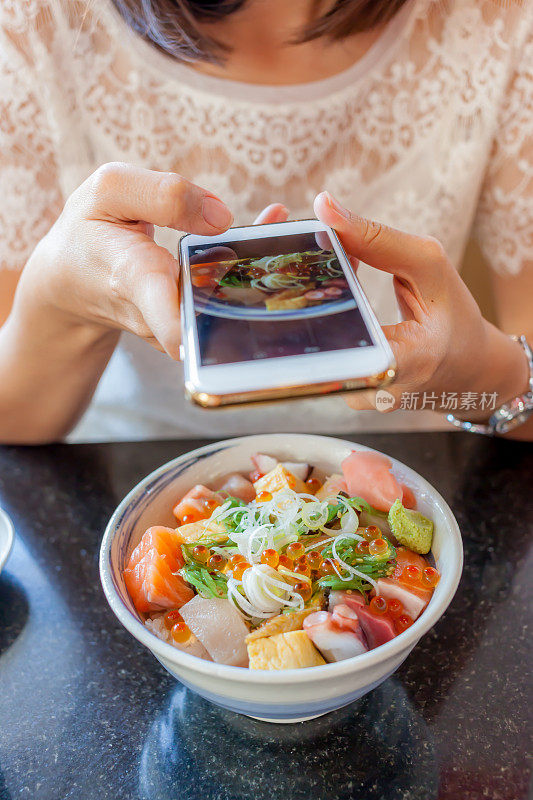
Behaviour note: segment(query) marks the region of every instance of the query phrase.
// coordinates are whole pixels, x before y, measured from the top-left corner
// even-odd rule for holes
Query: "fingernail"
[[[225,204],[216,198],[209,196],[203,200],[202,212],[204,220],[213,227],[221,229],[226,229],[231,225],[233,218],[232,214]]]
[[[338,202],[330,193],[326,191],[325,193],[327,201],[331,208],[345,218],[349,220],[350,212],[341,205]]]

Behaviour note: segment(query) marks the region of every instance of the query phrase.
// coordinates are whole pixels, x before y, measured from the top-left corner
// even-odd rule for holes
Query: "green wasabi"
[[[388,516],[389,525],[393,534],[399,543],[404,546],[419,554],[426,554],[430,551],[432,543],[434,526],[432,521],[419,512],[414,510],[406,509],[398,498],[391,507]]]

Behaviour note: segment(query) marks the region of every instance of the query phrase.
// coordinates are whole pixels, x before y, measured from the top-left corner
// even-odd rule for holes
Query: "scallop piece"
[[[236,666],[247,666],[248,660],[245,638],[249,631],[240,614],[227,599],[209,599],[196,595],[193,599],[180,608],[180,614],[187,625],[206,649],[213,660],[219,663]]]
[[[184,653],[208,660],[212,660],[208,652],[194,634],[191,634],[190,639],[183,643],[179,643],[174,640],[170,632],[165,625],[163,621],[164,613],[147,618],[145,622],[145,626],[160,639],[176,648]]]

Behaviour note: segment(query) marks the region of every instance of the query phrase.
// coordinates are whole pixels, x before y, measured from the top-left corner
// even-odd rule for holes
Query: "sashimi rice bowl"
[[[101,549],[101,576],[106,597],[122,623],[184,684],[221,706],[262,719],[283,722],[307,719],[340,707],[370,691],[395,670],[422,636],[439,618],[455,593],[462,566],[462,548],[457,524],[447,504],[426,481],[404,465],[374,450],[330,437],[271,434],[219,442],[175,459],[148,476],[123,500],[108,525]]]

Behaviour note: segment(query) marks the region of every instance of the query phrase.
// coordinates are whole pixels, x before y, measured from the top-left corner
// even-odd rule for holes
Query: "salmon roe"
[[[364,528],[362,535],[369,541],[376,539],[380,539],[382,537],[382,533],[380,529],[375,525],[371,525]]]
[[[305,582],[298,582],[293,585],[293,590],[300,595],[305,602],[310,599],[312,593],[312,589],[311,585]]]
[[[262,491],[257,495],[256,500],[258,502],[267,502],[271,500],[272,499],[272,495],[270,492],[266,491]]]
[[[173,609],[164,614],[163,618],[163,622],[165,626],[170,631],[174,625],[178,622],[182,622],[183,621],[180,613],[178,609]]]
[[[355,548],[356,552],[362,555],[367,555],[369,552],[369,542],[365,540],[363,540],[358,542]]]
[[[214,553],[209,559],[207,563],[208,569],[213,570],[221,571],[226,566],[227,560],[223,555],[218,553]]]
[[[431,588],[435,587],[438,583],[440,579],[439,572],[435,568],[431,567],[427,567],[423,570],[422,577],[422,583],[426,586]]]
[[[290,559],[296,560],[303,556],[305,551],[304,545],[300,542],[294,542],[289,544],[286,550],[286,554]]]
[[[315,494],[317,492],[321,485],[320,481],[315,478],[308,478],[305,483],[310,493]]]
[[[415,585],[420,584],[422,576],[422,570],[416,565],[411,564],[403,568],[401,576],[402,579],[407,582]]]
[[[263,475],[262,474],[259,470],[255,470],[250,473],[250,482],[253,483],[257,482]]]
[[[173,639],[176,643],[184,643],[189,639],[191,635],[191,631],[183,620],[182,620],[175,623],[171,629],[171,635]]]
[[[400,600],[394,598],[388,601],[388,610],[392,617],[396,618],[403,614],[403,605]]]
[[[305,575],[306,577],[310,577],[311,573],[311,569],[307,563],[302,563],[298,562],[294,567],[294,571],[295,573]]]
[[[292,559],[288,556],[286,555],[281,555],[279,558],[279,563],[278,565],[283,567],[291,571],[294,569],[294,563]]]
[[[403,614],[397,618],[395,622],[395,626],[398,633],[401,633],[413,624],[413,620],[408,614]]]
[[[372,598],[370,602],[370,610],[377,615],[381,615],[386,613],[388,609],[388,604],[387,600],[383,597],[378,595]]]
[[[250,567],[249,563],[245,561],[239,561],[233,569],[232,576],[237,580],[241,580],[243,575],[244,571]]]
[[[194,558],[202,563],[207,563],[211,556],[211,550],[204,545],[198,545],[193,548],[192,553]]]
[[[387,543],[382,537],[374,539],[369,542],[368,549],[369,554],[377,556],[383,555],[388,551],[388,547]]]
[[[311,550],[307,555],[307,561],[311,569],[315,570],[319,569],[322,562],[322,556],[320,552],[316,550]]]
[[[240,562],[244,562],[246,559],[239,553],[238,553],[234,555],[229,559],[229,565],[232,569],[233,568]]]
[[[323,577],[330,575],[335,574],[336,570],[335,569],[335,563],[332,558],[324,559],[319,569],[319,574]]]
[[[261,563],[265,564],[275,569],[278,566],[280,559],[278,552],[275,549],[269,548],[263,551],[261,555]]]

